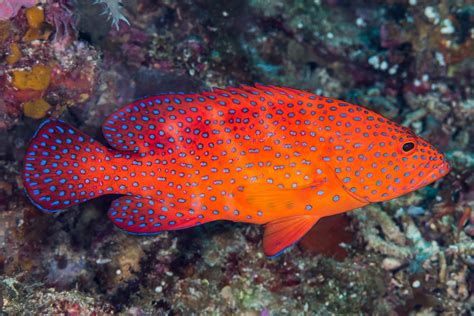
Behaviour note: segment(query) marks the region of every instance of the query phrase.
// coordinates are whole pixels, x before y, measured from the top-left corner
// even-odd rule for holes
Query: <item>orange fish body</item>
[[[375,202],[392,199],[426,185],[445,175],[450,170],[447,161],[434,147],[410,131],[363,107],[289,88],[258,85],[237,88],[217,89],[199,94],[164,94],[137,101],[112,114],[104,123],[103,132],[112,149],[108,148],[61,121],[46,121],[37,131],[26,153],[23,176],[27,194],[35,205],[46,211],[57,211],[105,194],[120,194],[124,195],[113,202],[108,214],[113,223],[125,231],[138,234],[151,234],[166,230],[181,229],[217,220],[265,224],[264,250],[267,255],[273,256],[295,243],[322,217],[348,211]]]

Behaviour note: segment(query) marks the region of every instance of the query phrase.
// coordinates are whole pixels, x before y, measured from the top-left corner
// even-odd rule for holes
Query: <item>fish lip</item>
[[[437,165],[423,178],[414,186],[413,191],[417,190],[421,188],[437,181],[445,176],[451,171],[451,167],[448,161],[447,160],[443,160],[440,164]],[[443,173],[440,173],[440,170],[444,170]],[[435,177],[433,179],[432,176],[434,173]]]

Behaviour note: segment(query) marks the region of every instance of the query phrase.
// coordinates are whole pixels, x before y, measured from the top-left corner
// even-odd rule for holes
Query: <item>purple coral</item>
[[[66,0],[61,0],[51,4],[48,11],[47,20],[50,24],[54,25],[55,29],[54,37],[54,41],[65,46],[74,39],[75,35],[77,32],[75,25],[75,21],[73,15],[73,8],[71,4]]]
[[[21,7],[31,7],[35,5],[36,4],[36,0],[2,0],[4,1],[0,1],[0,20],[7,20],[13,17],[17,14]]]

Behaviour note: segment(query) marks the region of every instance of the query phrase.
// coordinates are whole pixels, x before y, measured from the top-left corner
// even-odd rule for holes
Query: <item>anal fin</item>
[[[312,215],[305,215],[301,216],[296,216],[279,219],[271,222],[265,225],[265,229],[263,243],[264,251],[265,255],[273,257],[277,256],[283,252],[283,251],[297,242],[306,234],[319,219],[319,217]]]

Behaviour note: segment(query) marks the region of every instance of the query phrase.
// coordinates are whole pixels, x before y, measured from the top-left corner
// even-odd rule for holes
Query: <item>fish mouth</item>
[[[451,170],[451,166],[447,160],[443,160],[442,162],[435,166],[434,166],[432,170],[426,174],[426,176],[422,178],[419,182],[410,187],[408,191],[410,192],[415,191],[432,183],[438,180],[448,174]],[[376,200],[372,200],[368,197],[359,195],[357,193],[353,192],[346,187],[339,178],[337,178],[346,192],[355,199],[363,203],[370,203],[383,201],[386,199]],[[403,195],[409,192],[401,192],[399,194],[391,197],[391,198],[395,198]],[[421,171],[423,167],[415,168],[415,171]]]
[[[440,164],[437,165],[423,178],[413,187],[413,191],[417,190],[434,182],[440,179],[446,175],[451,171],[451,167],[448,161],[447,160],[443,160]]]

